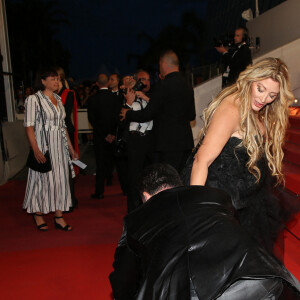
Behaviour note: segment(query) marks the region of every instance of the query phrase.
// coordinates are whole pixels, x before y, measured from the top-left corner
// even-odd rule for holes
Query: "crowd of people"
[[[273,255],[274,244],[284,220],[275,198],[270,196],[267,187],[269,178],[278,183],[283,183],[282,162],[284,137],[288,122],[289,106],[293,100],[287,67],[279,58],[266,58],[253,65],[245,65],[234,79],[229,73],[234,67],[232,62],[245,42],[241,40],[228,65],[230,82],[226,82],[223,89],[215,98],[204,112],[204,125],[195,157],[189,160],[194,144],[190,122],[195,119],[195,104],[193,88],[182,76],[179,70],[179,59],[173,50],[163,52],[159,58],[160,80],[152,88],[149,73],[145,70],[138,70],[134,76],[127,76],[99,74],[93,87],[77,87],[77,91],[70,89],[61,68],[42,72],[40,90],[26,99],[24,124],[30,145],[37,161],[41,164],[45,162],[45,152],[49,150],[52,169],[44,174],[30,168],[24,203],[24,209],[31,213],[38,229],[44,231],[49,229],[42,216],[53,211],[55,227],[65,231],[73,230],[63,218],[63,212],[76,207],[73,180],[75,173],[72,162],[78,158],[78,140],[76,130],[76,107],[87,107],[89,121],[93,127],[93,140],[96,163],[95,191],[90,196],[95,199],[105,198],[105,184],[111,184],[113,170],[115,165],[123,192],[127,197],[128,214],[124,220],[124,230],[115,254],[114,271],[110,276],[115,299],[275,299],[299,299],[300,284]],[[240,28],[236,30],[237,41],[243,35]],[[192,165],[187,167],[186,161],[191,161]],[[179,174],[186,180],[182,183]],[[274,225],[274,218],[279,222]]]

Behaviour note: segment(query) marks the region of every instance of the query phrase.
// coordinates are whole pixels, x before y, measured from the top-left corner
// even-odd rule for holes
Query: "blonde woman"
[[[286,128],[288,124],[289,106],[294,98],[291,92],[287,66],[278,58],[266,58],[251,66],[241,73],[235,84],[228,87],[221,91],[204,112],[204,127],[201,133],[203,141],[195,157],[192,171],[190,184],[212,186],[226,191],[231,195],[240,223],[268,250],[272,253],[275,232],[268,215],[272,214],[275,206],[271,205],[266,196],[265,190],[267,174],[271,174],[278,184],[284,182],[282,170],[283,146]]]

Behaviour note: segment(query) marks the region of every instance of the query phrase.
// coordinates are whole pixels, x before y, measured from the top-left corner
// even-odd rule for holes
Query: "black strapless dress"
[[[231,195],[232,201],[237,213],[237,217],[241,225],[267,249],[271,253],[273,253],[274,245],[279,233],[284,227],[284,223],[288,222],[292,215],[300,209],[299,204],[292,203],[278,188],[274,188],[275,181],[270,174],[265,157],[263,157],[258,161],[257,165],[261,172],[261,178],[257,183],[255,176],[250,173],[246,165],[249,159],[246,148],[241,145],[241,139],[235,137],[231,137],[226,144],[222,151],[209,168],[206,186],[218,188],[225,191]]]

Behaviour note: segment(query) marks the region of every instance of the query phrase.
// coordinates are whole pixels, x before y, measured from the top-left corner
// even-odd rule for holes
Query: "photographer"
[[[152,134],[153,120],[141,123],[137,122],[130,122],[129,127],[129,134],[127,143],[128,157],[128,178],[129,184],[127,200],[128,212],[130,212],[142,204],[142,203],[137,186],[137,182],[141,171],[148,164],[152,162]],[[136,74],[136,82],[132,89],[128,88],[125,95],[126,100],[135,98],[131,106],[127,104],[130,109],[137,111],[145,109],[150,99],[149,90],[150,92],[150,78],[149,73],[143,70],[139,70]],[[129,79],[128,86],[133,85],[133,81]]]
[[[241,72],[245,70],[248,65],[252,64],[251,52],[247,43],[248,39],[248,30],[244,27],[239,27],[235,30],[234,41],[235,47],[233,52],[230,52],[229,49],[222,44],[214,48],[223,55],[222,58],[222,63],[224,67],[224,71],[222,77],[222,87],[224,87],[233,84],[236,80]]]

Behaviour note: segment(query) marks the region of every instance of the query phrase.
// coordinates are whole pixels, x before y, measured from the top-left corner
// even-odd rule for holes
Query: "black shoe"
[[[98,194],[94,193],[93,195],[92,193],[90,197],[94,199],[103,199],[104,197],[104,195],[102,194]]]
[[[63,216],[57,217],[58,216],[54,216],[54,224],[56,229],[59,229],[65,231],[72,231],[72,230],[71,226],[67,224],[67,225],[63,227],[63,226],[57,223],[56,220],[57,219],[63,218]]]
[[[35,218],[35,216],[44,216],[41,214],[42,215],[34,213],[32,215],[34,221],[36,225],[38,230],[42,231],[46,231],[49,229],[47,228],[43,228],[45,227],[49,226],[45,223],[43,223],[39,225],[38,226]]]

